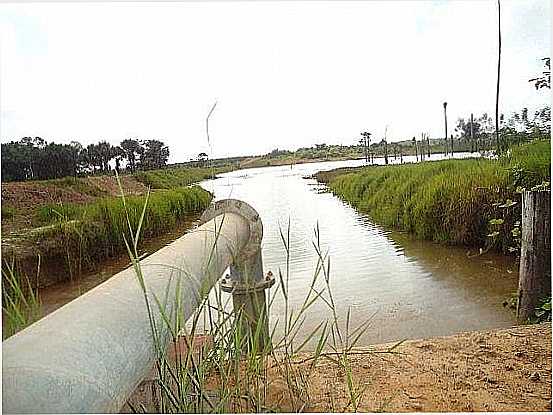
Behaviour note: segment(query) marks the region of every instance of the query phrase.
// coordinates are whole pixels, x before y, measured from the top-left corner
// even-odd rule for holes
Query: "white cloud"
[[[77,139],[86,144],[104,138],[116,143],[127,137],[158,138],[169,144],[173,161],[182,161],[208,149],[205,137],[205,117],[214,100],[219,100],[211,125],[214,156],[263,153],[275,148],[295,148],[319,142],[353,143],[363,128],[382,136],[388,123],[388,137],[394,140],[407,138],[425,131],[436,137],[442,134],[442,101],[447,100],[451,131],[457,116],[494,111],[497,33],[496,2],[416,2],[260,2],[49,4],[2,5],[0,23],[0,102],[2,113],[0,132],[2,142],[34,134],[56,142]],[[550,9],[547,1],[502,1],[503,34],[502,109],[505,113],[526,106],[532,108],[549,102],[548,94],[536,92],[527,80],[541,70],[539,59],[550,54]]]

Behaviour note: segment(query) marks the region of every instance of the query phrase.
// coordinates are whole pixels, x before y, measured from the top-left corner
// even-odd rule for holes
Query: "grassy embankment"
[[[490,243],[488,236],[490,232],[489,220],[502,217],[505,221],[500,237],[493,242],[496,248],[505,250],[513,244],[511,230],[516,220],[516,211],[521,203],[505,207],[506,200],[520,201],[520,195],[516,192],[519,187],[530,188],[550,179],[550,141],[537,141],[524,145],[511,148],[510,153],[497,160],[479,159],[451,160],[394,166],[380,166],[357,169],[341,169],[317,174],[318,180],[327,183],[331,191],[371,217],[377,223],[412,233],[418,238],[453,244],[482,247]]]
[[[187,220],[196,218],[210,203],[213,195],[198,186],[188,186],[228,169],[188,168],[179,168],[141,172],[123,176],[118,180],[113,176],[99,176],[4,184],[2,194],[2,255],[4,259],[2,265],[3,289],[4,337],[11,335],[34,321],[39,315],[40,305],[36,288],[69,279],[78,279],[85,271],[97,269],[97,264],[108,258],[125,254],[125,240],[130,241],[129,226],[134,230],[142,214],[143,207],[146,207],[141,229],[144,242],[179,227],[184,227]],[[121,193],[125,195],[124,202]]]
[[[11,261],[15,256],[15,263],[23,274],[35,275],[40,254],[45,274],[53,270],[56,275],[68,275],[73,278],[79,275],[82,270],[94,268],[94,264],[103,259],[125,252],[125,245],[123,239],[124,230],[128,229],[119,186],[114,176],[97,176],[81,178],[68,178],[38,182],[4,183],[2,194],[2,227],[4,235],[2,246],[4,258]],[[202,188],[188,186],[228,169],[193,168],[185,169],[179,168],[141,172],[120,177],[131,220],[135,221],[140,209],[144,205],[149,187],[151,191],[142,233],[146,239],[159,235],[173,228],[179,222],[202,212],[210,202],[212,196]],[[41,277],[39,286],[53,282]]]
[[[68,204],[62,205],[48,205],[40,208],[38,215],[46,224],[34,238],[38,244],[45,240],[59,240],[59,246],[64,248],[68,261],[72,258],[81,264],[84,260],[89,267],[96,260],[111,256],[125,251],[124,236],[129,240],[127,219],[122,198],[109,197],[100,199],[85,205]],[[137,224],[142,208],[148,196],[148,204],[143,224],[143,235],[147,238],[159,235],[173,227],[180,220],[190,215],[200,213],[210,204],[211,196],[208,192],[197,186],[154,191],[150,195],[126,196],[125,201],[131,225]],[[69,263],[70,273],[77,265]],[[82,269],[78,264],[77,274]]]

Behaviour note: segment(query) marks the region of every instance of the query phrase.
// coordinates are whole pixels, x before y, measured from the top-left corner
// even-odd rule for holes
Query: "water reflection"
[[[304,179],[317,171],[364,164],[361,160],[346,161],[259,168],[230,172],[214,180],[203,182],[201,186],[215,193],[216,199],[236,198],[251,204],[260,214],[264,224],[263,255],[265,269],[277,274],[279,269],[285,274],[286,253],[280,235],[280,229],[286,231],[290,222],[290,247],[289,302],[296,310],[301,306],[308,291],[319,258],[312,244],[315,239],[314,230],[318,225],[322,249],[330,256],[330,282],[338,314],[342,320],[350,307],[354,318],[358,322],[374,315],[371,327],[361,340],[365,344],[399,339],[448,334],[466,330],[511,326],[515,321],[511,313],[500,304],[516,287],[516,270],[506,258],[490,256],[468,258],[465,249],[446,247],[431,243],[411,240],[405,235],[384,230],[330,193],[320,192],[320,185],[313,179]],[[323,302],[316,302],[305,321],[304,336],[323,320],[331,317],[330,310]],[[284,300],[278,294],[270,314],[273,321],[284,316]]]

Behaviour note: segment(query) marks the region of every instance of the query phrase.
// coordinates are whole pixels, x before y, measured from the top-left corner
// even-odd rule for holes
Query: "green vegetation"
[[[532,317],[530,317],[528,322],[533,324],[542,322],[547,321],[551,321],[551,296],[542,299],[539,304],[536,308]]]
[[[1,208],[1,212],[2,220],[8,220],[13,218],[16,213],[16,209],[14,207],[6,206],[2,206]]]
[[[115,146],[105,141],[83,147],[78,141],[73,141],[69,144],[48,143],[40,137],[25,137],[20,140],[1,144],[1,162],[2,180],[7,181],[40,180],[93,174],[97,173],[104,174],[112,172],[110,162],[115,159],[115,170],[119,172],[123,170],[121,162],[126,161],[126,169],[131,172],[138,170],[158,169],[165,166],[169,157],[169,148],[162,142],[158,140],[141,140],[127,139],[122,141],[119,146]]]
[[[2,278],[3,282],[2,295],[3,327],[2,335],[4,339],[12,335],[26,327],[38,319],[40,314],[40,304],[37,291],[32,286],[27,276],[21,275],[17,272],[13,262],[11,263],[5,261],[2,270]]]
[[[344,321],[338,320],[330,285],[330,262],[327,254],[321,249],[319,232],[316,228],[313,244],[318,256],[311,285],[299,310],[291,307],[288,302],[290,271],[290,229],[280,232],[287,258],[285,268],[278,271],[278,282],[268,298],[269,313],[276,296],[282,296],[285,306],[283,318],[269,324],[269,343],[261,342],[262,330],[266,322],[264,313],[250,326],[244,323],[248,318],[243,310],[230,308],[229,297],[223,297],[219,285],[215,286],[213,295],[208,296],[211,288],[204,283],[199,287],[200,307],[189,320],[181,299],[181,279],[177,278],[174,285],[174,307],[168,305],[168,299],[149,295],[148,282],[144,277],[136,248],[143,223],[139,221],[136,228],[129,228],[127,248],[135,273],[143,292],[145,304],[150,318],[150,328],[157,360],[155,365],[157,380],[152,384],[146,404],[140,400],[127,402],[132,412],[189,413],[223,413],[300,412],[310,409],[312,394],[310,383],[319,360],[325,359],[339,368],[344,375],[347,396],[345,402],[337,400],[336,391],[329,391],[332,412],[356,411],[360,407],[367,384],[366,379],[359,379],[352,369],[351,355],[353,349],[370,324],[370,318],[354,328],[350,311]],[[328,307],[330,319],[323,321],[301,341],[296,336],[302,329],[305,315],[316,301],[324,302]],[[314,345],[314,350],[306,360],[299,362],[297,356],[309,344]],[[270,393],[272,385],[279,385],[279,394]],[[399,343],[383,352],[393,353]],[[250,332],[246,327],[258,327]]]
[[[231,170],[231,167],[205,168],[195,167],[197,168],[171,168],[138,172],[134,174],[134,177],[145,185],[155,189],[168,189],[186,186],[212,177],[217,174],[227,172]]]
[[[327,183],[332,191],[379,223],[413,233],[419,238],[455,244],[482,246],[486,245],[490,219],[498,217],[499,206],[507,199],[517,200],[517,187],[531,187],[550,179],[550,141],[545,140],[515,147],[499,160],[477,159],[451,160],[404,165],[367,167],[354,172],[335,171],[317,174],[317,178]],[[510,240],[495,241],[498,248],[503,249],[509,246]]]
[[[75,192],[85,195],[93,197],[99,197],[106,196],[107,192],[95,186],[91,183],[86,178],[76,177],[78,178],[68,176],[62,178],[37,181],[36,182],[38,185],[50,188],[63,189],[69,189]]]
[[[33,234],[32,238],[37,244],[52,245],[58,247],[49,255],[62,254],[72,277],[81,273],[83,266],[93,267],[94,261],[123,252],[125,246],[124,241],[129,224],[135,227],[140,219],[143,205],[148,196],[149,204],[144,216],[142,229],[145,237],[152,237],[172,229],[178,221],[204,210],[209,204],[212,197],[210,193],[197,186],[186,188],[180,188],[169,190],[158,190],[147,196],[127,196],[125,207],[120,197],[103,198],[86,205],[68,204],[42,206],[38,211],[38,216],[45,226]]]

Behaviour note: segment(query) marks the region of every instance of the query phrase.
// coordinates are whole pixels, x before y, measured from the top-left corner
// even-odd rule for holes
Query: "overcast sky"
[[[388,126],[388,140],[397,141],[427,132],[433,137],[443,136],[443,101],[447,101],[450,132],[457,118],[483,113],[494,114],[497,55],[497,1],[398,1],[310,2],[232,2],[49,4],[0,4],[0,139],[4,142],[27,136],[40,136],[49,141],[68,142],[75,139],[86,145],[104,139],[116,144],[126,138],[157,138],[169,144],[172,162],[185,161],[203,151],[215,157],[266,153],[274,148],[291,149],[321,143],[354,144],[365,129],[380,139]],[[501,111],[506,113],[526,107],[532,109],[550,103],[549,91],[537,92],[527,80],[542,71],[541,57],[550,56],[551,21],[549,0],[502,1],[502,41]],[[205,118],[214,101],[218,102],[210,123],[211,149],[206,145]]]

